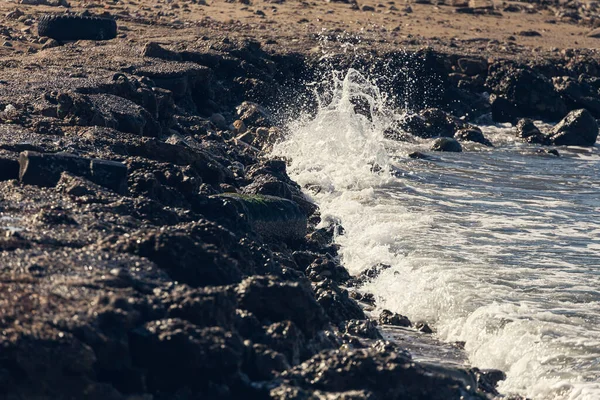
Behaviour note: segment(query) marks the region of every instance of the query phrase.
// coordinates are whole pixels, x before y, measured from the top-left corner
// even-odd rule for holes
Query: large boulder
[[[303,239],[306,233],[307,227],[307,218],[296,203],[290,200],[279,197],[255,194],[257,195],[252,195],[229,193],[224,193],[213,197],[224,202],[233,205],[240,215],[244,215],[250,225],[254,231],[262,236],[262,238],[268,241],[293,241]]]
[[[555,145],[590,146],[595,144],[598,134],[598,125],[594,117],[585,109],[580,109],[572,111],[552,129],[550,136],[550,141]]]
[[[505,63],[497,63],[490,66],[486,83],[491,92],[506,101],[502,106],[505,112],[495,114],[501,114],[508,120],[515,119],[522,116],[533,115],[553,120],[564,117],[567,112],[567,107],[561,96],[555,89],[553,84],[549,79],[526,66],[507,62]],[[507,114],[517,113],[514,115],[507,115],[506,111],[511,111]],[[491,108],[494,110],[494,103]]]

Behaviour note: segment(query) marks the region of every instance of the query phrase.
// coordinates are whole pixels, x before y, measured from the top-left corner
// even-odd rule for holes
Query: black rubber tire
[[[38,23],[38,32],[39,36],[49,37],[56,40],[107,40],[115,38],[117,34],[117,25],[114,19],[88,16],[83,16],[64,14],[50,14],[40,17]]]

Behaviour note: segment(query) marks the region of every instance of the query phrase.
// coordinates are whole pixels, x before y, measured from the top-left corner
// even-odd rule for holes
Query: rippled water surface
[[[331,103],[323,106],[317,115],[292,124],[289,138],[275,149],[275,153],[291,158],[290,174],[302,185],[318,185],[322,190],[313,197],[320,204],[324,219],[340,219],[346,234],[337,238],[345,266],[355,274],[377,263],[384,263],[393,266],[363,289],[376,294],[379,308],[387,308],[408,316],[414,321],[425,320],[433,325],[439,338],[446,341],[465,341],[470,364],[482,368],[498,368],[507,372],[507,380],[501,383],[500,390],[505,393],[520,393],[536,399],[600,399],[600,393],[600,162],[600,149],[559,148],[561,158],[538,153],[535,147],[514,142],[509,127],[481,127],[497,147],[491,149],[469,144],[463,153],[430,153],[430,160],[412,160],[405,157],[409,151],[428,148],[430,142],[400,143],[383,139],[383,129],[400,116],[391,112],[381,112],[382,96],[367,80],[352,71],[336,82]],[[373,106],[371,119],[355,113],[350,99],[361,95]]]

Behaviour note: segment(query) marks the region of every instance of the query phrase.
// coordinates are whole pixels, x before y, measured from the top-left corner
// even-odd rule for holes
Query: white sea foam
[[[485,129],[486,135],[501,146],[496,150],[436,155],[437,161],[406,160],[407,145],[387,142],[381,133],[394,119],[403,118],[386,108],[385,99],[376,87],[357,72],[351,70],[344,76],[334,76],[328,104],[322,104],[316,116],[302,119],[291,125],[289,137],[273,151],[290,159],[290,175],[302,185],[318,185],[322,190],[314,196],[325,219],[333,217],[341,220],[346,234],[337,238],[345,266],[355,274],[379,262],[393,266],[363,289],[376,294],[378,307],[391,309],[408,316],[414,321],[425,320],[434,326],[439,337],[447,341],[465,341],[471,364],[483,368],[498,368],[507,372],[507,380],[501,383],[500,390],[505,393],[516,392],[537,399],[600,399],[600,230],[597,168],[600,164],[597,150],[567,153],[561,158],[539,156],[528,146],[515,143],[506,132],[510,127],[490,127]],[[369,104],[370,117],[355,113],[353,102],[357,97]],[[402,172],[389,174],[390,166]]]

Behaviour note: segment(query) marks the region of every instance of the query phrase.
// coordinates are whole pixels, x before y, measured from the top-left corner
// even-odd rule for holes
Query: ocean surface
[[[360,290],[375,294],[378,309],[389,309],[409,317],[413,322],[428,321],[441,341],[464,341],[470,366],[502,369],[508,376],[498,387],[502,394],[517,393],[535,399],[600,399],[600,148],[558,148],[561,157],[538,153],[538,147],[516,141],[510,125],[480,125],[485,134],[496,146],[492,149],[476,144],[464,144],[464,153],[429,153],[429,160],[411,160],[406,155],[414,150],[427,151],[432,140],[398,142],[384,139],[383,131],[406,113],[388,108],[385,94],[355,70],[333,76],[330,91],[316,114],[307,115],[290,123],[287,138],[273,149],[275,155],[290,158],[289,173],[320,206],[324,222],[339,221],[345,232],[336,238],[344,265],[355,275],[379,262],[392,266]],[[357,114],[352,103],[358,98],[369,105],[367,115]]]

